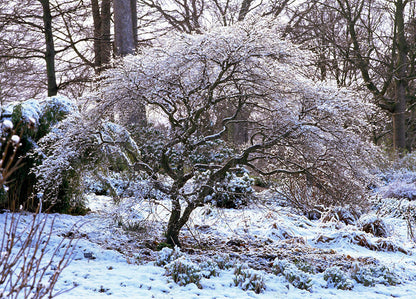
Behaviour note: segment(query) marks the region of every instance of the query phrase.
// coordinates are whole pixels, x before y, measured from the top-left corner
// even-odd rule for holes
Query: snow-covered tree
[[[154,184],[170,196],[172,208],[166,234],[168,243],[179,244],[179,234],[194,209],[210,201],[216,190],[216,184],[229,173],[245,167],[263,175],[296,176],[298,180],[303,180],[317,193],[322,194],[330,205],[344,201],[355,202],[362,200],[365,174],[362,165],[369,159],[372,149],[363,136],[366,125],[364,112],[374,108],[361,100],[359,94],[327,84],[312,81],[311,71],[307,66],[312,57],[310,53],[299,50],[297,46],[280,38],[279,29],[270,19],[248,20],[232,26],[216,28],[198,35],[180,34],[172,35],[161,41],[160,46],[143,49],[138,55],[126,57],[118,61],[116,67],[104,73],[99,82],[100,115],[113,111],[112,106],[129,108],[137,104],[146,106],[150,115],[158,115],[152,120],[168,127],[168,132],[160,136],[157,166],[144,163],[138,163],[153,179],[157,180],[157,173],[168,175],[170,184]],[[249,130],[248,142],[239,148],[222,155],[206,155],[200,160],[201,153],[217,151],[218,144],[228,133],[228,129],[231,124],[242,121],[247,123]],[[243,110],[251,112],[245,120],[238,119],[238,113]]]

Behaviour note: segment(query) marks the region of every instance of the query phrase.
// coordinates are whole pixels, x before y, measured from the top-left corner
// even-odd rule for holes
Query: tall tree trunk
[[[58,88],[56,81],[55,62],[55,52],[53,36],[52,27],[52,17],[50,8],[50,4],[49,0],[38,0],[41,2],[43,10],[43,18],[44,28],[45,42],[46,48],[45,57],[47,72],[48,92],[48,96],[53,96],[57,94]]]
[[[393,115],[394,145],[395,149],[402,150],[406,148],[406,113],[407,97],[406,93],[407,83],[407,73],[408,61],[407,57],[409,49],[405,34],[404,9],[405,9],[406,1],[401,0],[397,0],[396,3],[395,22],[396,38],[395,42],[397,45],[397,60],[396,67],[397,71],[395,75],[395,105]]]
[[[109,64],[111,56],[111,42],[110,38],[111,14],[111,0],[102,0],[101,5],[101,10],[98,0],[92,0],[91,4],[94,27],[94,53],[95,57],[94,64],[96,73],[100,73]]]
[[[112,48],[111,43],[111,35],[110,31],[111,25],[111,0],[102,0],[101,7],[101,58],[102,68],[108,65],[110,61],[111,57],[111,52]]]
[[[114,0],[114,7],[115,47],[115,51],[116,55],[123,56],[129,54],[133,54],[136,47],[135,40],[137,40],[137,33],[135,39],[135,35],[134,24],[138,21],[134,19],[138,16],[132,14],[137,10],[132,8],[132,2],[136,2],[133,0]]]
[[[91,0],[91,5],[93,21],[94,29],[94,62],[95,70],[98,74],[100,66],[102,65],[101,60],[101,29],[102,25],[101,18],[100,8],[98,0]]]

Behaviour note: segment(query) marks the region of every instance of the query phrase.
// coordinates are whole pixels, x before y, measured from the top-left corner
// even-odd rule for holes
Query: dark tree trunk
[[[252,3],[254,0],[243,0],[241,5],[238,17],[238,21],[243,21],[247,15],[250,9],[250,7]]]
[[[111,56],[111,42],[110,38],[111,14],[110,10],[111,8],[111,0],[102,0],[101,5],[101,10],[98,0],[92,0],[91,4],[94,27],[94,54],[95,58],[94,63],[96,73],[100,73],[109,64]]]
[[[110,31],[111,25],[111,0],[102,0],[101,9],[101,41],[100,39],[101,45],[101,66],[104,67],[109,64],[111,57],[111,35]]]
[[[44,28],[45,42],[46,48],[45,57],[47,72],[48,92],[48,96],[53,96],[57,94],[58,88],[56,81],[55,62],[55,52],[53,36],[52,27],[52,17],[51,13],[49,0],[38,0],[41,2],[43,10],[43,18]]]
[[[100,68],[102,64],[101,61],[101,30],[102,26],[100,8],[98,1],[99,0],[92,0],[91,3],[92,13],[94,28],[94,64],[96,72],[99,72],[99,68]]]
[[[394,147],[399,150],[402,150],[406,148],[406,114],[407,96],[406,91],[408,78],[407,73],[408,61],[407,57],[409,49],[405,34],[404,8],[406,4],[401,0],[397,0],[396,5],[395,19],[396,39],[394,42],[397,44],[397,72],[395,75],[395,105],[393,115]]]
[[[137,23],[137,15],[134,15],[136,9],[132,7],[134,0],[114,0],[114,7],[115,47],[115,51],[116,55],[123,56],[134,53],[136,47],[135,40],[137,41],[137,34],[135,34],[136,30],[134,30],[134,24]]]

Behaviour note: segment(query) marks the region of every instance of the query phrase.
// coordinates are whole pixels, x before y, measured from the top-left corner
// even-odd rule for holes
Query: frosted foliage
[[[78,112],[78,108],[75,102],[71,100],[64,96],[54,96],[39,100],[31,99],[18,103],[14,103],[7,105],[4,110],[6,115],[11,115],[16,106],[20,106],[21,117],[22,121],[36,125],[38,125],[41,119],[45,114],[49,110],[55,111],[64,114],[72,114]]]
[[[67,173],[71,171],[78,171],[74,167],[74,163],[82,158],[87,150],[94,146],[94,132],[93,127],[88,125],[80,114],[73,114],[53,127],[50,133],[41,139],[38,143],[39,147],[35,148],[35,154],[42,158],[42,163],[32,170],[35,174],[38,180],[37,184],[37,188],[40,192],[44,200],[53,201],[58,197],[59,189],[64,180]]]
[[[168,36],[160,42],[159,46],[144,48],[136,55],[127,56],[117,61],[114,68],[103,73],[95,96],[100,99],[97,109],[100,115],[112,115],[115,108],[131,109],[131,105],[144,105],[148,112],[157,112],[159,124],[164,123],[167,135],[160,135],[159,172],[167,175],[174,181],[168,191],[179,212],[183,211],[178,199],[185,197],[184,206],[189,203],[187,213],[178,215],[189,216],[189,211],[214,197],[210,196],[217,183],[224,179],[227,173],[244,166],[264,175],[274,174],[279,175],[297,174],[309,184],[315,185],[314,193],[326,193],[321,196],[331,204],[347,201],[360,201],[364,196],[364,188],[368,174],[365,169],[376,155],[376,151],[366,138],[367,123],[365,116],[375,108],[364,101],[359,93],[346,89],[340,89],[327,83],[312,81],[312,70],[306,64],[314,58],[311,53],[303,51],[280,36],[280,30],[272,19],[242,22],[232,26],[214,28],[198,35],[176,34]],[[238,149],[214,161],[194,160],[202,152],[216,152],[215,141],[227,139],[232,133],[230,127],[236,123],[247,125],[247,138]],[[197,190],[186,190],[192,181],[197,181],[202,187]],[[152,167],[145,167],[151,175]]]
[[[378,190],[381,195],[386,198],[403,198],[407,199],[412,200],[416,199],[416,171],[408,171],[403,169],[386,173],[382,175],[382,179],[385,183],[385,185],[381,186]]]

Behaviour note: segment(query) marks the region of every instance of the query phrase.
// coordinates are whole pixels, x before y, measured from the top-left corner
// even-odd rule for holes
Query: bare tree
[[[77,96],[81,93],[83,88],[91,79],[93,65],[88,43],[93,39],[88,37],[88,31],[85,25],[87,8],[82,1],[69,0],[65,1],[28,0],[26,1],[9,1],[3,4],[0,13],[0,25],[2,32],[0,39],[1,50],[0,58],[10,70],[19,71],[19,80],[14,80],[15,74],[11,72],[2,72],[2,80],[7,83],[3,87],[8,90],[7,96],[9,101],[38,96],[47,92],[50,96],[56,94],[58,90]]]
[[[311,49],[319,53],[321,58],[318,62],[321,78],[335,78],[340,85],[345,85],[362,82],[365,87],[372,95],[376,104],[390,115],[392,122],[392,139],[395,148],[399,150],[405,149],[410,150],[414,147],[414,114],[414,95],[415,61],[412,57],[414,52],[411,45],[415,42],[410,38],[409,25],[414,18],[412,9],[414,5],[413,1],[401,0],[388,1],[366,0],[335,0],[327,1],[313,0],[298,9],[293,16],[289,34],[299,41],[309,45]]]

